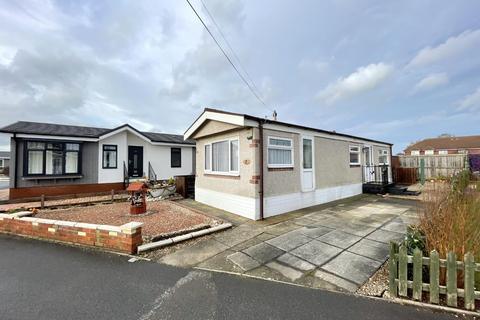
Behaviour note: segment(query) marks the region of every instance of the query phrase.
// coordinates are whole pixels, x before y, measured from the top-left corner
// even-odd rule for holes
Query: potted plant
[[[149,192],[150,196],[154,198],[158,198],[161,197],[163,198],[171,195],[175,193],[176,191],[175,179],[172,177],[167,180],[159,184],[154,184],[154,185],[150,187]]]

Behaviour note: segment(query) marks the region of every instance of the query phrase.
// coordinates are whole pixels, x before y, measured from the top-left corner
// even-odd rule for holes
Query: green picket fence
[[[432,250],[429,257],[424,257],[420,249],[415,249],[413,256],[407,254],[407,248],[403,245],[399,247],[397,243],[391,241],[390,248],[389,273],[389,292],[392,297],[409,297],[409,288],[411,293],[411,298],[418,301],[422,299],[422,292],[428,292],[430,304],[439,304],[440,300],[440,295],[446,295],[447,306],[458,307],[458,298],[462,298],[464,302],[464,308],[468,310],[475,310],[475,300],[480,300],[480,288],[475,288],[475,277],[476,273],[480,273],[480,263],[475,263],[473,254],[467,253],[464,257],[463,261],[457,261],[456,256],[454,252],[449,252],[446,259],[440,259],[437,251]],[[458,273],[463,274],[464,280],[463,288],[457,288],[457,279]],[[429,283],[423,283],[423,275],[424,265],[428,271]],[[441,272],[446,272],[446,285],[440,285]]]

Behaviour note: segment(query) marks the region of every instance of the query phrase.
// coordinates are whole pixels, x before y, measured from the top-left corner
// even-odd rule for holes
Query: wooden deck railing
[[[470,253],[465,254],[462,261],[457,261],[456,256],[454,252],[449,252],[446,259],[440,259],[437,251],[433,250],[428,257],[424,257],[422,253],[419,249],[415,249],[413,256],[407,254],[407,248],[403,245],[399,247],[397,243],[391,242],[390,247],[389,276],[389,292],[392,297],[409,297],[409,289],[411,289],[411,297],[415,300],[422,300],[422,292],[429,292],[429,303],[440,304],[440,295],[446,295],[446,302],[448,306],[454,307],[458,307],[458,298],[462,298],[464,302],[464,309],[471,310],[475,310],[475,301],[480,299],[480,291],[475,291],[475,277],[476,273],[480,272],[480,263],[475,263],[474,256]],[[428,271],[429,279],[429,283],[423,283],[424,265]],[[459,270],[464,280],[459,282],[464,286],[459,288],[457,283]],[[439,281],[443,278],[446,278],[444,284]]]

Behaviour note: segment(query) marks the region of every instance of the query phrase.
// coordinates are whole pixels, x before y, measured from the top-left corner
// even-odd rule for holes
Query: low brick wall
[[[102,225],[65,221],[53,220],[30,217],[31,213],[27,211],[13,214],[0,214],[0,232],[58,241],[68,243],[85,245],[89,246],[100,247],[115,251],[132,254],[137,253],[137,247],[142,244],[142,240],[141,229],[142,223],[136,222],[132,222],[119,226]]]

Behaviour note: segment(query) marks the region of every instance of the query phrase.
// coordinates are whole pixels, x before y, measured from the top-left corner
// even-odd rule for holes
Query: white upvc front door
[[[310,136],[302,136],[301,139],[300,153],[301,155],[301,188],[303,192],[306,192],[315,190],[315,161],[314,157],[315,153],[314,146],[314,138]]]
[[[375,181],[375,168],[373,164],[373,155],[372,146],[368,145],[365,145],[362,150],[363,158],[363,170],[364,182],[371,182]]]

